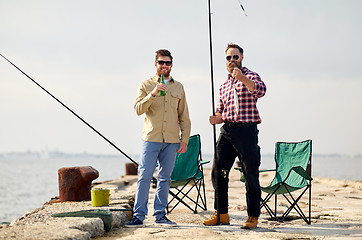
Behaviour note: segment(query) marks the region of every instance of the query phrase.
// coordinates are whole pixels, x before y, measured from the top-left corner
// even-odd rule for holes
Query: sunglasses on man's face
[[[156,62],[160,65],[162,65],[171,66],[172,62],[170,61],[164,61],[160,60]]]
[[[226,56],[226,60],[229,61],[231,61],[232,57],[234,60],[238,60],[239,59],[239,55],[235,55],[231,56]]]

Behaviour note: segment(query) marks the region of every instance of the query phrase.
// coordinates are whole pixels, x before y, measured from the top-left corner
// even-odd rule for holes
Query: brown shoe
[[[247,220],[243,225],[241,228],[246,229],[252,229],[256,227],[258,223],[258,217],[255,217],[249,216]]]
[[[206,225],[210,226],[217,225],[217,211],[216,211],[211,215],[210,219],[206,220],[203,221],[203,224]],[[229,225],[230,223],[230,221],[228,213],[224,213],[226,214],[220,214],[220,225]]]

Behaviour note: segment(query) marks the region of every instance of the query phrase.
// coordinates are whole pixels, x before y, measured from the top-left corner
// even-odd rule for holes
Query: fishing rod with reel
[[[211,88],[211,97],[212,113],[214,117],[215,115],[215,105],[214,100],[215,96],[214,92],[214,88],[213,59],[213,55],[212,34],[212,20],[211,15],[212,17],[211,8],[211,0],[208,0],[208,10],[209,40],[209,44],[210,64],[210,68]],[[219,193],[218,189],[219,188],[215,189],[216,193],[216,197],[217,199],[216,203],[217,221],[217,225],[220,225],[220,221],[219,202]],[[216,127],[214,123],[213,126],[213,135],[214,151],[214,155],[216,152]],[[238,0],[239,3],[241,8],[245,15],[246,17],[247,15],[243,6],[240,0]],[[218,178],[219,177],[216,173],[216,177]]]

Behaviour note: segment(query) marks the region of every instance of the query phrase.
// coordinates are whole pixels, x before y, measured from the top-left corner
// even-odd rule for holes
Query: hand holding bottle
[[[161,82],[165,87],[163,90],[160,90],[160,94],[161,96],[165,96],[166,94],[166,87],[165,83],[164,79],[164,75],[162,73],[161,78]]]
[[[163,75],[161,75],[161,82],[156,85],[154,89],[153,89],[151,93],[153,95],[151,96],[156,96],[159,91],[160,93],[161,96],[165,96],[166,94],[166,86],[164,81],[163,79]],[[161,95],[162,91],[163,92],[165,93],[164,95]]]

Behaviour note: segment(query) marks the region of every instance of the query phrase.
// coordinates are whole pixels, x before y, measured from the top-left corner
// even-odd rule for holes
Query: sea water
[[[125,174],[125,164],[129,162],[126,158],[114,156],[108,157],[91,157],[69,157],[57,159],[45,159],[36,157],[32,158],[8,158],[0,157],[0,222],[10,222],[14,219],[20,217],[25,213],[30,210],[38,208],[55,196],[59,196],[58,183],[58,169],[64,167],[87,166],[91,166],[99,171],[99,178],[93,180],[96,182],[115,179]],[[355,157],[335,155],[337,156],[323,156],[313,156],[312,163],[312,176],[349,180],[362,180],[362,175],[359,173],[362,168],[362,156]],[[275,163],[272,155],[262,156],[261,169],[271,169],[275,167]],[[203,159],[212,161],[212,155],[203,155]],[[212,162],[205,167],[211,168]],[[138,162],[138,157],[132,158]]]

